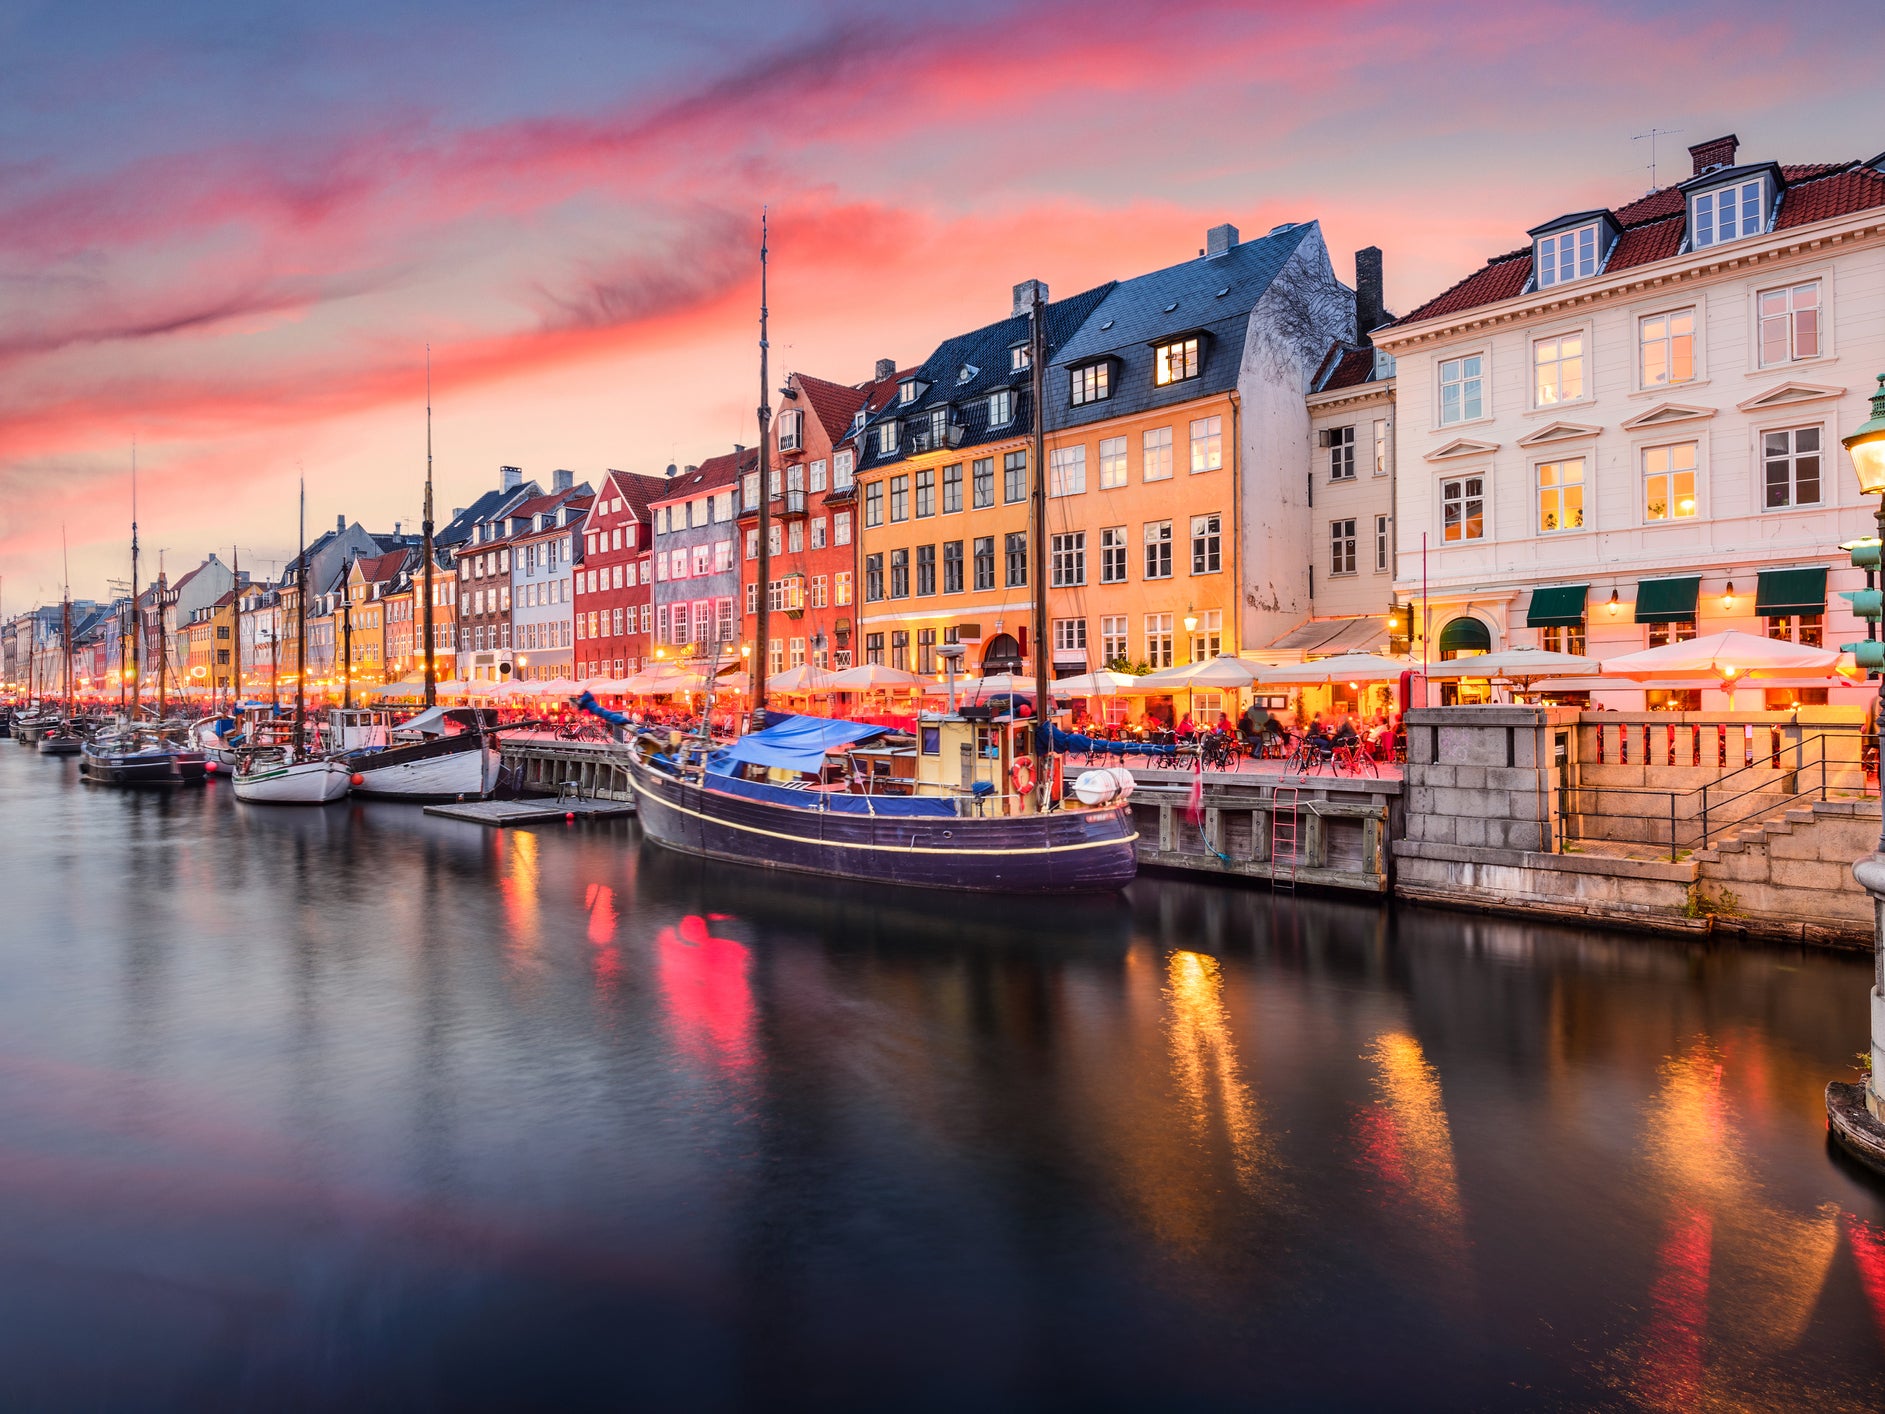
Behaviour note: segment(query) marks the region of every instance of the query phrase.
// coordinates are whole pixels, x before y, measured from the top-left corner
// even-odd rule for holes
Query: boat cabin
[[[330,749],[344,752],[385,749],[390,743],[392,715],[383,709],[345,708],[329,708],[325,735]]]

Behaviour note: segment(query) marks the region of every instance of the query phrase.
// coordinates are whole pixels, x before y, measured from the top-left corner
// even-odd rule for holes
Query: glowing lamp
[[[1607,603],[1608,611],[1610,615],[1614,616],[1620,612],[1619,592],[1614,586],[1612,592]]]
[[[1738,669],[1732,665],[1725,665],[1722,670],[1724,679],[1732,680],[1737,675]]]
[[[1733,582],[1729,581],[1726,586],[1721,602],[1724,610],[1731,610],[1734,604],[1735,594]]]
[[[1184,625],[1187,632],[1194,632],[1199,621],[1196,614],[1188,611],[1183,620]]]
[[[1878,378],[1879,385],[1871,399],[1871,417],[1841,441],[1852,461],[1862,494],[1870,496],[1885,495],[1885,373]]]

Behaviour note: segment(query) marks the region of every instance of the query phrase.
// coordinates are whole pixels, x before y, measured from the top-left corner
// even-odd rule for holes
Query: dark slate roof
[[[1201,257],[1117,283],[1051,361],[1046,389],[1049,427],[1067,427],[1148,410],[1235,388],[1251,311],[1316,223],[1295,224],[1264,237],[1243,242],[1216,256]],[[1154,384],[1154,343],[1192,330],[1207,335],[1200,350],[1202,364],[1199,378],[1163,387]],[[1112,396],[1102,401],[1075,407],[1070,402],[1069,368],[1104,357],[1117,360],[1111,374]]]
[[[1032,431],[1030,371],[1011,369],[1011,349],[1029,338],[1029,318],[1019,314],[943,342],[913,374],[928,387],[914,403],[904,405],[891,396],[869,419],[859,445],[859,473],[893,463],[911,454],[911,437],[901,435],[897,452],[880,456],[874,429],[889,419],[913,418],[946,406],[964,431],[958,446],[963,449]],[[1093,289],[1046,305],[1047,361],[1051,370],[1056,355],[1117,285],[1109,282]],[[1014,417],[1007,423],[990,430],[987,421],[989,395],[1004,388],[1014,391]],[[961,377],[963,369],[974,370],[966,380]],[[913,375],[900,372],[899,382]]]
[[[1866,163],[1803,164],[1779,167],[1784,187],[1772,229],[1784,230],[1885,205],[1885,181],[1876,160]],[[1645,265],[1679,254],[1686,238],[1686,199],[1683,189],[1674,186],[1647,194],[1609,213],[1622,231],[1604,266],[1605,275]],[[1483,267],[1395,322],[1405,324],[1462,312],[1515,297],[1527,289],[1532,275],[1533,251],[1531,246],[1491,258]],[[1712,172],[1703,175],[1711,182],[1732,174]],[[1694,188],[1700,178],[1686,180],[1683,186]]]
[[[534,482],[526,482],[512,490],[494,489],[483,493],[472,504],[435,533],[434,539],[435,545],[454,546],[469,540],[476,525],[496,517],[510,501],[539,493]]]

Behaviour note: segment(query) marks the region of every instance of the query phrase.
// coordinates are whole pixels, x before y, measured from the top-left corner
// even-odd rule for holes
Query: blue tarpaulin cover
[[[827,750],[879,737],[888,730],[881,726],[795,714],[778,720],[761,731],[747,734],[715,757],[715,767],[724,772],[733,764],[742,762],[811,774],[821,771]]]

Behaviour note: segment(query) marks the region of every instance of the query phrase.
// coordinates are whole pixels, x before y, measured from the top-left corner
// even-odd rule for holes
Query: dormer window
[[[991,395],[988,400],[988,423],[991,428],[1006,425],[1014,419],[1014,395],[1012,390],[1005,389]]]
[[[1070,400],[1073,405],[1080,406],[1108,399],[1111,393],[1110,376],[1110,363],[1105,360],[1070,369]]]
[[[1155,385],[1161,387],[1198,377],[1200,370],[1200,340],[1195,335],[1174,342],[1157,345],[1155,352]]]
[[[899,405],[908,405],[914,403],[919,395],[919,386],[916,380],[912,379],[899,383]]]
[[[1536,244],[1536,285],[1541,289],[1595,275],[1599,260],[1599,223],[1592,223],[1538,237]]]
[[[803,448],[802,430],[803,424],[803,412],[794,410],[781,414],[779,421],[778,446],[781,452],[797,451]]]
[[[1691,194],[1689,228],[1692,248],[1697,250],[1762,233],[1765,229],[1769,200],[1769,181],[1766,175]]]
[[[1031,367],[1031,350],[1027,344],[1018,344],[1011,349],[1011,372],[1025,371]]]
[[[898,442],[898,425],[893,419],[878,425],[878,453],[883,456],[896,453]]]
[[[965,384],[972,381],[979,373],[979,368],[971,364],[965,364],[958,370],[958,384]]]

